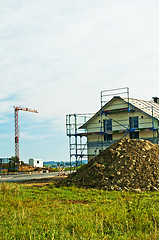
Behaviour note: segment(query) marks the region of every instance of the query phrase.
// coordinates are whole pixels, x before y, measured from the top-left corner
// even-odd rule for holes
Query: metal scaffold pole
[[[78,162],[77,148],[78,147],[77,144],[77,116],[78,115],[74,114],[75,122],[75,152],[76,166],[76,171],[77,169],[77,163],[78,165],[77,160]]]
[[[152,107],[152,124],[153,138],[153,143],[155,143],[155,138],[154,125],[154,118],[153,114],[154,116],[153,111],[153,105]]]
[[[70,114],[68,115],[66,115],[66,133],[69,137],[69,153],[70,167],[70,174],[71,172],[71,127],[70,118],[71,118]]]

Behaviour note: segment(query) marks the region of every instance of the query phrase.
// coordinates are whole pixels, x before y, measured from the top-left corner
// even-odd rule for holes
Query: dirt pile
[[[27,163],[21,162],[21,166],[20,164],[19,167],[18,171],[32,171],[34,168],[28,164]]]
[[[24,161],[21,161],[19,166],[17,167],[19,167],[18,170],[19,171],[20,171],[24,172],[22,171],[27,172],[34,172],[32,171],[37,172],[41,172],[41,171],[45,172],[49,169],[45,167],[34,167],[28,164],[23,162]]]
[[[68,186],[73,185],[73,184],[79,187],[89,187],[102,189],[109,190],[133,190],[137,191],[154,190],[159,190],[159,145],[153,144],[146,140],[126,139],[122,139],[103,151],[86,165],[77,170],[77,172],[70,175],[58,185],[62,184]]]

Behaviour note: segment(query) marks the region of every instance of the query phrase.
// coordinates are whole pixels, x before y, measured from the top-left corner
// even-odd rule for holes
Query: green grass
[[[153,192],[140,193],[124,192],[107,192],[102,190],[88,189],[83,189],[72,187],[55,188],[53,184],[41,187],[35,186],[2,183],[0,186],[0,239],[6,240],[41,239],[93,239],[111,239],[115,240],[124,239],[148,240],[153,239],[159,239],[159,193]]]

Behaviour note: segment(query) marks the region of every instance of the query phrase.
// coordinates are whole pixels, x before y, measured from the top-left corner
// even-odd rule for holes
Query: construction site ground
[[[29,175],[32,177],[29,179],[20,179],[19,181],[12,177],[12,179],[8,179],[8,182],[14,182],[30,184],[35,184],[41,186],[48,184],[53,183],[58,187],[65,186],[70,186],[74,185],[78,187],[91,188],[102,189],[106,190],[127,191],[134,191],[138,192],[145,191],[159,191],[159,145],[154,144],[146,140],[127,139],[123,139],[118,141],[105,150],[101,151],[100,154],[93,159],[87,164],[83,166],[76,171],[71,174],[66,173],[66,176],[58,176],[57,172],[54,173],[42,174],[41,175],[35,174],[37,176]],[[2,178],[0,178],[0,182],[4,182]]]

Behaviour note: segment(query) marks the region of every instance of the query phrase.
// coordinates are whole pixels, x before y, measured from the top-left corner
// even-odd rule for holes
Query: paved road
[[[46,173],[30,174],[26,174],[14,175],[10,175],[0,176],[0,183],[5,182],[14,182],[25,181],[37,179],[51,178],[58,175],[58,172],[53,172],[51,173]]]

